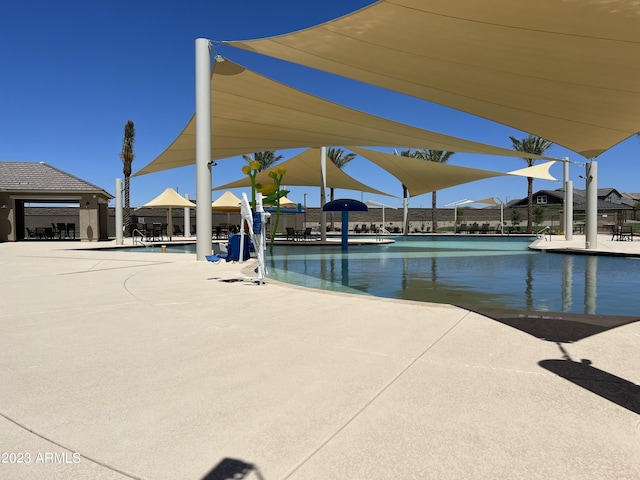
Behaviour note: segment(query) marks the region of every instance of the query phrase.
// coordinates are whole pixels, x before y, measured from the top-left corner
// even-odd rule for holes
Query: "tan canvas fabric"
[[[172,188],[167,188],[164,192],[152,200],[141,206],[144,207],[156,207],[179,208],[195,208],[196,206],[194,203],[186,199],[180,195]]]
[[[240,205],[242,200],[231,192],[227,191],[222,194],[219,198],[212,202],[212,210],[216,211],[227,212],[239,212],[241,209]]]
[[[311,148],[288,160],[277,164],[275,168],[282,167],[286,168],[286,173],[283,178],[283,185],[292,186],[321,186],[320,148]],[[358,191],[391,196],[391,195],[368,186],[349,176],[327,159],[326,166],[326,187]],[[213,190],[220,190],[244,187],[250,187],[251,183],[249,177],[245,175],[242,179],[213,188]],[[257,173],[256,183],[270,184],[274,182],[268,175],[269,170]]]
[[[212,159],[216,160],[260,151],[327,146],[338,146],[347,144],[369,146],[391,146],[401,148],[425,148],[506,156],[518,156],[514,151],[431,132],[371,115],[333,103],[292,88],[244,68],[226,59],[222,62],[215,62],[211,82],[211,115]],[[195,164],[195,117],[192,117],[185,128],[168,148],[150,163],[134,174],[134,176]]]
[[[523,169],[513,172],[506,173],[458,166],[434,162],[376,151],[359,147],[349,146],[348,149],[369,160],[387,171],[395,177],[406,186],[412,197],[450,187],[488,178],[511,175],[526,176],[555,180],[552,176],[548,175],[548,170],[553,162]]]
[[[594,157],[640,130],[640,7],[640,3],[633,0],[383,0],[355,13],[313,28],[277,37],[228,44],[308,66],[404,93],[496,121],[542,137],[589,157]]]

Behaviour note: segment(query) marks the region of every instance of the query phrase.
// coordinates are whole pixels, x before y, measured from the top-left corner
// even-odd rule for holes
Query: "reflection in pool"
[[[364,245],[352,248],[346,253],[335,247],[305,246],[277,246],[270,260],[270,277],[282,281],[315,288],[419,301],[454,304],[471,308],[503,308],[523,310],[614,315],[637,315],[640,311],[640,297],[634,292],[640,284],[640,263],[634,258],[576,255],[539,252],[527,249],[533,238],[495,237],[461,237],[412,236],[395,238],[396,243],[384,245]]]

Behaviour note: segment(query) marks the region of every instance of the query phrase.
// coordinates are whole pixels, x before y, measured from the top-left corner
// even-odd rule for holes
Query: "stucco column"
[[[122,179],[118,178],[115,181],[115,223],[116,245],[123,245],[123,212],[122,189]]]

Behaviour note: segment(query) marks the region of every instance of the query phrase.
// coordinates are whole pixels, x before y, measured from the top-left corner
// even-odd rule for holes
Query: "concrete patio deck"
[[[640,479],[640,322],[634,322],[568,343],[548,342],[518,329],[456,307],[309,290],[268,280],[266,286],[238,280],[240,271],[252,276],[255,264],[197,262],[194,255],[89,250],[107,245],[49,241],[0,244],[0,447],[0,478],[5,479],[288,479],[616,479]],[[640,242],[608,242],[603,235],[598,248],[640,253]],[[535,242],[561,248],[561,239]],[[638,285],[629,286],[629,295],[637,295]]]

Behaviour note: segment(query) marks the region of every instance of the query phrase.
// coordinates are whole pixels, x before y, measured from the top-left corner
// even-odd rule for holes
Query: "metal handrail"
[[[143,240],[145,237],[143,233],[139,230],[135,228],[132,231],[132,235],[133,243],[135,246],[138,242],[142,245],[146,247],[148,246],[143,242],[142,238]],[[136,236],[136,232],[141,238],[142,239],[138,241]]]
[[[542,236],[542,233],[546,230],[548,230],[548,236],[549,236],[548,240],[551,241],[551,235],[550,226],[546,226],[536,233],[537,238],[539,239],[544,238],[546,241],[546,238]]]

